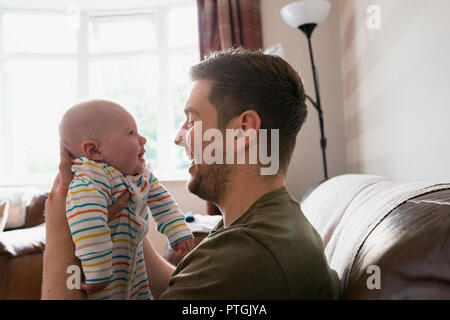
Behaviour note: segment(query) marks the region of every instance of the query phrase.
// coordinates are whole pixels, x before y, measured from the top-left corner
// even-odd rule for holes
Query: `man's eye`
[[[187,118],[187,123],[189,126],[193,126],[195,121],[191,115],[190,114]]]

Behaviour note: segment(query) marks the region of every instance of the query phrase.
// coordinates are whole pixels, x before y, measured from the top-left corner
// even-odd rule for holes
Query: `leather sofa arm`
[[[43,252],[45,247],[45,224],[43,224],[30,228],[13,230],[0,233],[0,255],[5,255],[11,258],[18,257],[30,254]]]

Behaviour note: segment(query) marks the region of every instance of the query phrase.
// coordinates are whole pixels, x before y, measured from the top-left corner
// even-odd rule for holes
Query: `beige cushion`
[[[0,232],[3,232],[4,227],[5,227],[8,216],[8,212],[9,202],[6,200],[2,200],[4,201],[0,201]]]
[[[6,223],[4,227],[5,230],[19,228],[24,226],[26,221],[26,208],[30,203],[35,193],[39,192],[39,189],[34,187],[2,187],[0,190],[0,203],[3,201],[7,201],[9,204]]]

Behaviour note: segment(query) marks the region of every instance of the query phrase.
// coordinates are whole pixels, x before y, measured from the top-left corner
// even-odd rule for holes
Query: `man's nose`
[[[178,132],[175,138],[174,143],[179,146],[184,146],[185,142],[185,140],[187,129],[186,130],[187,126],[185,122]]]

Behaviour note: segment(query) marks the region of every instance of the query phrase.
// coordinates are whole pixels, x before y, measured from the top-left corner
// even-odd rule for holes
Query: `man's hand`
[[[46,245],[43,262],[42,299],[87,299],[86,295],[80,290],[69,290],[66,284],[67,278],[66,270],[69,265],[81,265],[79,260],[74,256],[75,248],[67,221],[66,216],[66,195],[73,175],[71,171],[71,157],[69,153],[65,148],[61,146],[60,153],[60,160],[59,173],[55,179],[50,193],[45,205],[46,237]]]
[[[62,239],[58,237],[61,237],[65,239],[70,238],[71,242],[72,242],[70,231],[68,227],[66,216],[65,214],[66,210],[66,198],[69,186],[73,176],[71,169],[72,160],[68,151],[62,146],[60,146],[60,159],[59,172],[55,179],[51,190],[45,204],[45,218],[47,231],[47,235],[53,232],[57,232],[57,237],[55,239],[55,245]],[[50,240],[50,246],[52,243]]]

